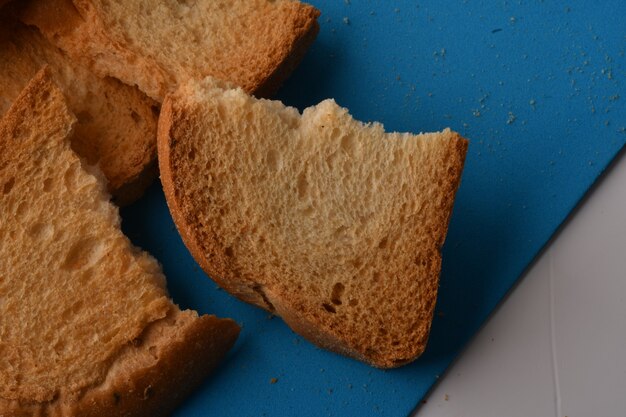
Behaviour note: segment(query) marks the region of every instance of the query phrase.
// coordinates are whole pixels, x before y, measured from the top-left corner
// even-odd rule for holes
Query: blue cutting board
[[[441,285],[430,341],[426,353],[414,363],[396,370],[382,371],[317,348],[292,332],[280,319],[240,302],[221,290],[203,274],[182,243],[171,220],[159,184],[155,184],[141,201],[122,211],[125,230],[136,244],[150,251],[163,264],[173,299],[183,307],[233,318],[243,326],[239,341],[216,373],[176,412],[175,416],[407,416],[470,339],[626,141],[626,43],[626,1],[487,1],[457,0],[407,1],[311,0],[322,11],[320,35],[301,65],[281,90],[277,98],[300,109],[332,96],[361,121],[382,121],[388,130],[417,132],[439,130],[448,126],[472,140],[444,251]]]

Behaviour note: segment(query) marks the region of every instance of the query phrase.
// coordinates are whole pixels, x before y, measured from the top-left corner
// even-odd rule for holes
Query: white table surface
[[[416,412],[415,417],[626,417],[626,156],[622,155],[598,184],[560,232],[458,359]]]

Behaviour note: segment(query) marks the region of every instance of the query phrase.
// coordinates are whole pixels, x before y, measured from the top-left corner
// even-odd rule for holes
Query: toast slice
[[[133,246],[121,231],[117,208],[110,203],[97,169],[86,167],[70,148],[69,141],[75,121],[64,102],[63,93],[51,82],[52,74],[44,69],[29,84],[0,122],[0,295],[0,416],[112,416],[166,416],[210,371],[236,341],[239,329],[233,321],[181,310],[168,298],[164,277],[156,260]]]
[[[75,63],[42,36],[37,30],[5,17],[0,17],[0,116],[6,112],[11,104],[34,75],[45,65],[49,66],[55,81],[63,90],[69,107],[78,119],[71,141],[73,149],[91,164],[98,164],[108,180],[109,190],[114,196],[118,204],[125,204],[137,199],[156,176],[156,146],[157,104],[138,90],[111,78],[102,79]]]
[[[300,113],[275,101],[257,100],[240,89],[224,89],[224,84],[207,80],[188,83],[165,100],[159,121],[158,147],[161,178],[170,211],[189,250],[208,275],[229,292],[243,300],[280,315],[292,329],[318,345],[361,360],[384,369],[411,362],[422,353],[426,345],[437,294],[443,244],[467,149],[467,141],[450,130],[427,134],[385,133],[382,124],[361,124],[330,99]]]
[[[294,0],[147,0],[112,0],[107,2],[90,0],[30,0],[22,15],[24,21],[39,27],[46,36],[75,59],[87,63],[98,75],[115,77],[131,85],[136,85],[149,96],[161,102],[166,94],[187,80],[212,76],[235,84],[256,95],[265,96],[272,94],[297,65],[319,31],[317,20],[319,10]]]

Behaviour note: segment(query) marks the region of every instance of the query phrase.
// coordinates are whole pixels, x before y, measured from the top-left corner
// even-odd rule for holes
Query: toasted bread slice
[[[74,58],[87,63],[97,74],[113,76],[131,85],[135,85],[155,100],[162,101],[166,93],[174,91],[178,85],[190,79],[201,79],[208,75],[233,83],[256,95],[265,96],[273,93],[299,62],[319,31],[317,20],[319,10],[294,0],[194,0],[190,1],[170,0],[114,0],[105,2],[86,0],[31,0],[21,16],[24,21],[39,27],[45,35]]]
[[[180,310],[168,297],[164,277],[157,262],[149,255],[132,246],[121,230],[117,208],[110,203],[98,171],[85,166],[70,148],[69,140],[75,120],[65,104],[62,92],[51,82],[51,73],[45,70],[36,75],[0,122],[0,254],[0,416],[40,415],[51,416],[144,416],[167,415],[179,401],[204,378],[235,342],[239,329],[233,321]]]
[[[91,164],[98,164],[108,180],[109,191],[113,194],[118,204],[124,204],[138,198],[156,175],[156,140],[157,104],[138,90],[111,78],[100,79],[89,70],[73,62],[34,28],[30,28],[19,22],[0,17],[0,116],[8,110],[9,106],[36,73],[45,65],[49,65],[55,81],[62,88],[69,107],[78,119],[71,141],[73,149]]]
[[[467,149],[467,141],[452,131],[416,135],[384,132],[382,124],[363,124],[352,119],[347,111],[330,99],[304,111],[302,115],[280,103],[252,98],[239,89],[227,90],[219,83],[208,80],[188,83],[165,100],[159,122],[158,145],[161,178],[170,209],[184,241],[199,264],[219,285],[239,298],[282,316],[288,325],[314,343],[383,368],[399,366],[415,359],[425,349],[437,293],[443,244]]]

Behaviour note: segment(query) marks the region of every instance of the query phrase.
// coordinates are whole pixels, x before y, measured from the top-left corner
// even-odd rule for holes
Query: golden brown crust
[[[175,313],[166,318],[151,324],[140,337],[126,347],[101,385],[88,390],[80,397],[60,399],[47,403],[22,403],[0,399],[0,416],[32,416],[40,413],[52,417],[56,416],[107,417],[115,415],[132,416],[168,416],[180,402],[194,390],[217,365],[235,342],[239,333],[239,327],[231,320],[206,315],[199,317],[187,311]],[[182,318],[185,322],[180,326],[176,321]]]
[[[314,317],[294,308],[293,294],[277,294],[270,288],[264,289],[264,296],[271,304],[279,316],[296,332],[315,344],[324,348],[365,362],[375,367],[384,369],[395,368],[411,362],[421,355],[425,350],[428,339],[437,297],[439,277],[441,268],[441,256],[440,252],[446,236],[455,196],[459,186],[469,142],[454,131],[446,159],[447,167],[445,181],[442,181],[442,192],[445,196],[443,206],[439,208],[439,212],[447,215],[438,216],[437,233],[442,239],[438,243],[437,252],[429,263],[429,272],[427,273],[428,287],[424,289],[422,300],[425,305],[421,322],[427,324],[416,343],[410,346],[408,350],[399,355],[392,357],[374,351],[364,352],[357,346],[352,345],[332,328],[327,326]],[[223,247],[222,250],[213,251],[217,253],[223,253]],[[199,259],[194,253],[194,258]],[[171,197],[168,196],[168,204]]]
[[[30,0],[19,16],[25,22],[36,26],[54,43],[73,57],[89,66],[94,72],[102,76],[114,76],[129,84],[136,84],[147,94],[156,100],[162,101],[166,93],[176,90],[176,83],[189,78],[203,78],[208,75],[238,84],[249,93],[265,97],[274,93],[300,62],[319,31],[318,19],[320,12],[312,6],[294,1],[287,1],[266,7],[258,12],[258,16],[249,11],[240,17],[246,30],[243,35],[254,41],[248,42],[246,48],[232,48],[227,57],[212,58],[216,65],[196,68],[192,65],[175,69],[142,50],[126,44],[126,35],[120,35],[121,28],[108,28],[106,21],[106,13],[100,5],[80,0]],[[268,18],[282,21],[268,31]],[[255,39],[264,39],[262,44]]]
[[[317,36],[320,28],[317,19],[320,15],[320,11],[309,5],[304,5],[298,16],[295,34],[291,43],[283,45],[283,57],[280,61],[280,64],[272,71],[268,77],[257,81],[252,93],[258,97],[269,97],[273,96],[283,83],[300,63]]]
[[[0,397],[0,416],[109,416],[113,415],[136,416],[155,416],[168,415],[179,402],[201,382],[233,345],[240,329],[231,319],[219,319],[214,316],[198,316],[196,312],[186,311],[182,312],[165,297],[161,282],[152,282],[153,286],[161,298],[152,301],[149,308],[158,310],[158,318],[151,318],[129,337],[139,336],[129,343],[122,342],[107,361],[103,376],[84,382],[72,379],[59,390],[53,390],[48,396],[49,386],[35,386],[35,390],[28,390],[19,384],[9,383],[3,379],[0,383],[3,393]],[[15,163],[15,155],[25,158],[24,174],[33,171],[28,165],[33,149],[45,149],[41,143],[47,135],[53,135],[55,140],[69,137],[74,118],[63,104],[62,92],[53,85],[51,71],[46,67],[35,76],[0,123],[0,170],[3,176],[0,181],[6,191],[6,177],[13,174],[8,163]],[[45,122],[38,123],[31,118],[25,119],[23,114],[30,112],[45,112]],[[2,375],[11,375],[11,367],[16,365],[0,359]],[[9,339],[7,344],[0,343],[3,354],[14,349],[15,342]],[[101,306],[96,313],[102,315],[108,310]],[[29,364],[21,364],[18,358],[18,366],[24,365],[25,373]],[[155,263],[144,267],[158,269]],[[19,138],[20,142],[5,139]],[[133,299],[131,303],[142,303]],[[53,103],[46,107],[43,103]],[[32,134],[33,130],[42,134]],[[151,289],[144,288],[146,294]],[[28,347],[38,347],[36,343]],[[22,338],[23,332],[16,337]]]
[[[184,212],[180,205],[180,200],[176,193],[179,188],[174,183],[174,176],[172,170],[172,161],[170,157],[171,143],[173,139],[171,132],[173,120],[184,125],[185,115],[179,110],[174,109],[173,100],[168,95],[162,106],[157,135],[157,142],[160,179],[169,209],[178,230],[186,246],[205,273],[212,277],[219,285],[242,300],[256,305],[267,310],[272,311],[259,291],[251,290],[252,283],[244,283],[223,279],[229,267],[233,267],[227,260],[218,256],[208,261],[200,244],[196,239],[196,235],[187,218],[190,214]],[[215,239],[206,239],[211,242]]]
[[[170,163],[170,142],[172,139],[170,131],[174,117],[173,102],[169,96],[165,100],[162,107],[157,134],[157,147],[159,156],[158,161],[159,165],[160,179],[169,209],[180,234],[187,247],[196,261],[198,261],[205,272],[209,269],[204,256],[194,237],[194,233],[188,228],[182,211],[179,206]]]
[[[185,200],[185,189],[180,170],[190,169],[182,159],[187,155],[185,143],[197,142],[198,122],[195,118],[200,117],[186,102],[181,92],[166,98],[160,120],[157,138],[161,179],[170,210],[183,240],[196,260],[207,274],[225,289],[242,300],[256,305],[281,316],[292,329],[317,345],[359,359],[377,367],[388,368],[400,366],[413,360],[424,351],[428,337],[436,300],[441,263],[441,247],[446,234],[455,194],[460,182],[468,142],[456,133],[444,132],[446,144],[441,156],[441,167],[436,170],[442,174],[437,190],[437,200],[432,202],[432,219],[429,233],[437,237],[428,248],[419,253],[424,258],[419,260],[424,269],[419,286],[419,305],[414,308],[416,328],[409,340],[404,346],[370,347],[364,346],[337,327],[337,322],[326,319],[307,307],[306,296],[280,285],[280,281],[265,285],[253,280],[263,278],[256,276],[250,277],[240,272],[233,258],[227,254],[229,249],[211,222],[199,220],[192,203]],[[249,227],[244,217],[238,225],[242,231]],[[406,280],[419,279],[407,272]],[[193,169],[203,169],[198,165]]]
[[[146,368],[125,370],[116,374],[105,389],[92,390],[85,395],[76,406],[74,414],[78,416],[91,417],[104,417],[113,415],[136,416],[167,416],[187,395],[193,391],[221,360],[237,339],[239,328],[233,321],[205,315],[194,320],[174,342],[165,341],[158,353],[158,361]],[[142,337],[142,344],[150,343],[150,334]]]
[[[42,65],[49,65],[55,81],[62,89],[69,107],[78,118],[74,133],[71,139],[73,149],[90,164],[98,164],[108,180],[108,189],[119,204],[126,204],[138,199],[155,175],[154,170],[156,163],[156,143],[157,103],[147,97],[137,89],[123,84],[119,81],[110,77],[102,79],[91,73],[88,69],[73,62],[39,33],[36,28],[28,27],[8,17],[0,17],[0,115]],[[64,22],[64,17],[51,13]]]

